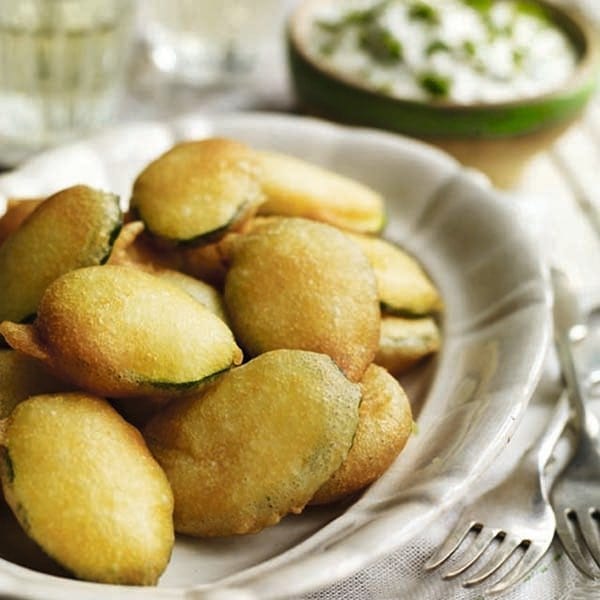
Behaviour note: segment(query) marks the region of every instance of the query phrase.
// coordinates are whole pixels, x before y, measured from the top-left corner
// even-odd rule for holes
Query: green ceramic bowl
[[[555,24],[565,31],[573,43],[578,55],[578,65],[567,83],[555,91],[530,98],[508,102],[461,104],[443,100],[414,101],[381,94],[358,81],[325,67],[308,54],[305,41],[314,10],[330,0],[304,0],[291,16],[287,33],[289,64],[296,95],[303,109],[336,121],[376,127],[417,137],[442,147],[467,165],[476,167],[486,172],[495,183],[505,187],[512,185],[529,158],[552,143],[580,114],[596,89],[599,81],[600,53],[597,31],[580,17],[544,0],[537,0]]]

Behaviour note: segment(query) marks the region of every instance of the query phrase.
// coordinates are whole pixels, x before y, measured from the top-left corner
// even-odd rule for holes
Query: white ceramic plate
[[[417,254],[441,290],[445,302],[444,345],[440,356],[407,384],[418,407],[418,431],[392,468],[355,503],[338,509],[310,509],[254,536],[212,540],[178,539],[171,562],[157,589],[118,588],[68,579],[31,546],[17,552],[19,532],[5,509],[0,522],[0,593],[29,598],[105,598],[115,593],[124,598],[282,598],[315,590],[351,574],[406,543],[465,493],[468,485],[485,470],[510,437],[536,385],[549,338],[549,293],[540,256],[510,206],[510,199],[498,194],[442,153],[413,141],[384,133],[340,127],[310,119],[264,114],[213,116],[192,115],[167,123],[145,123],[122,126],[94,138],[40,155],[14,173],[0,178],[0,214],[8,196],[40,196],[75,183],[85,183],[120,193],[125,203],[134,177],[144,165],[180,139],[219,135],[234,137],[259,147],[284,151],[364,181],[384,194],[390,216],[386,236]]]

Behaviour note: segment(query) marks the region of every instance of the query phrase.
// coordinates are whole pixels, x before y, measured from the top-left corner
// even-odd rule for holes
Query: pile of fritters
[[[123,215],[117,196],[80,185],[60,191],[44,200],[13,201],[0,223],[0,472],[5,499],[28,535],[75,576],[99,582],[154,585],[169,561],[175,532],[196,536],[222,536],[255,532],[306,506],[348,498],[377,479],[401,451],[414,428],[410,403],[396,377],[440,348],[436,316],[442,308],[439,294],[418,263],[401,249],[379,237],[385,221],[383,198],[368,187],[290,156],[253,149],[237,141],[217,138],[180,143],[146,167],[134,183],[128,211]]]

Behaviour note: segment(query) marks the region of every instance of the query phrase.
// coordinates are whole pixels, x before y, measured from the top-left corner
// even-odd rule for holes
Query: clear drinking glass
[[[142,5],[142,31],[148,46],[151,60],[156,67],[176,80],[193,84],[206,84],[225,81],[250,72],[265,41],[279,23],[277,19],[282,11],[282,0],[145,0]]]
[[[122,90],[130,46],[134,8],[134,0],[1,0],[0,5],[0,164],[11,164],[37,149],[66,140],[109,121],[113,115]]]

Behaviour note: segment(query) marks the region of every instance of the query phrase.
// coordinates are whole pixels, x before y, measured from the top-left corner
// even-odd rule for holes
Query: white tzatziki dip
[[[524,0],[340,0],[326,3],[314,14],[311,23],[307,49],[312,58],[325,67],[388,95],[413,100],[447,100],[463,104],[501,102],[522,99],[560,88],[573,72],[577,61],[577,52],[571,40],[549,17],[540,5]]]

